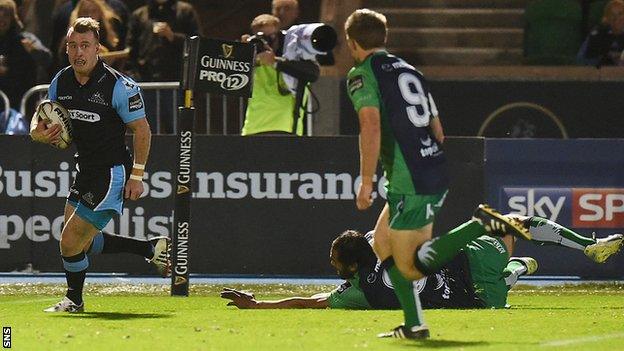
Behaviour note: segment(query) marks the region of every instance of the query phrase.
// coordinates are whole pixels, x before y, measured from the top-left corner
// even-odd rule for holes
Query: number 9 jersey
[[[375,107],[380,111],[381,143],[380,158],[388,182],[387,191],[397,194],[437,194],[448,188],[448,179],[445,156],[441,146],[432,133],[429,122],[438,117],[438,111],[423,75],[412,66],[401,59],[382,50],[370,55],[362,62],[349,71],[347,85],[348,93],[357,112],[364,107]]]

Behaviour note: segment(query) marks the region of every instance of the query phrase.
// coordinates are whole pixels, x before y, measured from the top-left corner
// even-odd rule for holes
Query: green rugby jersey
[[[364,107],[375,107],[379,109],[381,117],[381,143],[380,158],[388,182],[387,191],[399,194],[435,194],[448,189],[448,179],[445,156],[441,146],[436,140],[429,127],[432,118],[437,118],[438,112],[427,83],[421,73],[401,59],[384,51],[378,51],[368,57],[362,62],[351,69],[348,75],[347,89],[356,111]]]

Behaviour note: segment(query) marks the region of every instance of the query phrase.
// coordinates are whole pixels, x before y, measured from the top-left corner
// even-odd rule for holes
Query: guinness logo
[[[189,188],[186,186],[182,185],[178,185],[177,188],[177,194],[181,194],[189,192]]]
[[[175,278],[174,285],[181,285],[186,283],[187,281],[188,280],[184,277],[180,276],[176,276]]]
[[[222,45],[222,50],[224,58],[228,58],[232,55],[233,51],[233,45],[223,44]]]

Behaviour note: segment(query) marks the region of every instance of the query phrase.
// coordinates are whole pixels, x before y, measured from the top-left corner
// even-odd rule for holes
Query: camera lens
[[[311,40],[312,46],[315,50],[322,52],[328,52],[332,50],[335,46],[337,41],[337,33],[331,26],[323,25],[316,28],[313,32],[311,36]]]

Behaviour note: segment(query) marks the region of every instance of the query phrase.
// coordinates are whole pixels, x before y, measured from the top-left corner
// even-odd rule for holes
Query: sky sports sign
[[[575,228],[624,228],[624,188],[538,188],[516,187],[502,187],[500,194],[500,210],[505,213],[515,213],[523,215],[544,217],[557,222],[563,225]]]

